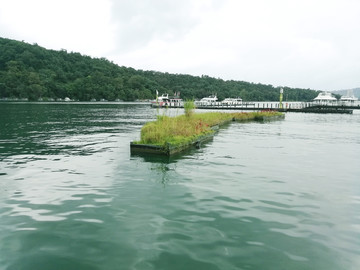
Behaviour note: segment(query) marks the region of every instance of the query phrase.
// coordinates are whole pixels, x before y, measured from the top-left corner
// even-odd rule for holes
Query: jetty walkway
[[[270,110],[282,112],[292,112],[315,113],[335,113],[352,114],[354,110],[360,110],[360,102],[345,102],[339,101],[337,102],[326,103],[312,102],[283,102],[281,107],[279,102],[245,102],[237,104],[228,104],[219,102],[215,102],[207,104],[200,104],[195,102],[196,108],[199,109],[224,110],[249,110],[255,111]],[[171,108],[182,108],[184,104],[170,104],[164,107]]]

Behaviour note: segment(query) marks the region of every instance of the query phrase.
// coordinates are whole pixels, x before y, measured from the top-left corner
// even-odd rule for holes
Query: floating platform
[[[166,143],[168,144],[162,146],[158,145],[140,144],[136,144],[132,142],[130,144],[130,148],[131,154],[151,154],[160,155],[171,156],[173,155],[181,152],[192,147],[199,148],[201,147],[201,144],[206,142],[212,140],[215,134],[215,132],[210,134],[200,136],[192,141],[190,142],[179,145],[174,146],[169,143]]]
[[[226,121],[210,128],[215,132],[202,135],[198,136],[193,140],[189,142],[178,145],[173,145],[169,143],[162,145],[141,144],[130,142],[130,149],[131,155],[153,155],[172,156],[179,153],[184,151],[190,148],[201,148],[202,144],[212,140],[215,135],[218,131],[220,127],[225,126],[225,125],[235,121],[239,121],[234,119]],[[264,122],[280,120],[285,118],[285,114],[278,114],[280,115],[266,116],[264,115],[255,117],[254,119],[246,120],[239,120],[242,122]]]

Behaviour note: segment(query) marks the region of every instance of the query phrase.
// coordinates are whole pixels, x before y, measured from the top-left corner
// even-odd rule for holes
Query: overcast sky
[[[37,44],[45,48],[58,50],[63,49],[95,57],[104,57],[120,65],[146,70],[196,75],[206,75],[227,80],[240,80],[257,83],[322,90],[336,90],[360,87],[360,0],[115,0],[0,0],[0,36]]]

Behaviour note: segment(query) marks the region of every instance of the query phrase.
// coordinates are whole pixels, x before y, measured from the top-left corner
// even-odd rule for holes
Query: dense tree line
[[[104,58],[93,58],[73,52],[48,50],[37,45],[8,39],[0,38],[0,98],[26,98],[30,100],[47,99],[63,99],[67,97],[74,100],[87,101],[94,99],[99,100],[103,99],[111,101],[116,100],[133,101],[139,99],[153,99],[157,90],[161,93],[167,93],[172,94],[180,92],[183,99],[198,99],[216,93],[221,100],[227,97],[240,97],[246,101],[277,101],[279,97],[279,89],[271,85],[257,84],[241,81],[226,81],[206,76],[196,76],[177,74],[172,74],[153,71],[145,71],[117,65]],[[308,101],[316,97],[317,92],[309,89],[296,89],[284,87],[285,100],[292,101]]]

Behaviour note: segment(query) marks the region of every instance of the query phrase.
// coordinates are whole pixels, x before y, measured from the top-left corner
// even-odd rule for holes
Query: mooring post
[[[281,88],[280,91],[280,96],[279,105],[282,110],[283,107],[282,103],[283,99],[283,88]]]

